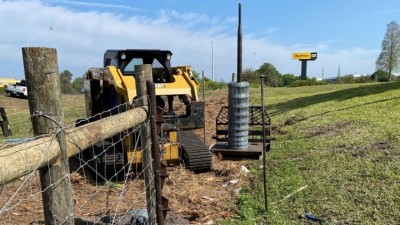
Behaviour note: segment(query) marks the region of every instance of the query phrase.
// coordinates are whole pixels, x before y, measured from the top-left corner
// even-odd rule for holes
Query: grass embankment
[[[337,85],[291,88],[266,88],[266,107],[272,117],[273,125],[273,135],[276,139],[272,144],[272,149],[267,155],[268,213],[264,210],[262,182],[262,170],[259,162],[253,162],[253,176],[249,180],[248,186],[242,191],[238,201],[241,217],[237,220],[225,222],[223,224],[312,224],[299,216],[309,213],[328,220],[330,224],[400,224],[400,127],[399,123],[400,113],[400,83]],[[259,104],[260,90],[252,90],[252,101]],[[295,192],[303,187],[301,191]]]

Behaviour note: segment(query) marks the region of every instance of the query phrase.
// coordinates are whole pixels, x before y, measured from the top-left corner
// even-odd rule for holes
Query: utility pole
[[[214,83],[214,54],[213,41],[211,41],[212,56],[212,80]]]

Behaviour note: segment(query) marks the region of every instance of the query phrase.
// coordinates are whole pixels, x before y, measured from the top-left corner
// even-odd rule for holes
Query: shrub
[[[227,84],[221,81],[222,82],[215,82],[214,80],[214,82],[208,78],[205,77],[204,79],[205,83],[204,84],[205,90],[215,90],[220,89],[227,88]],[[202,89],[203,85],[202,84],[202,80],[199,80],[200,85],[200,89]]]
[[[283,85],[285,86],[289,86],[293,84],[295,82],[300,80],[300,77],[299,76],[295,76],[292,74],[285,74],[282,76],[283,80]]]
[[[388,82],[389,80],[389,73],[385,71],[379,70],[375,72],[371,75],[371,79],[375,81],[382,82]]]
[[[318,85],[324,85],[329,84],[325,81],[319,81],[315,78],[310,78],[312,79],[307,78],[306,80],[297,80],[293,82],[290,86],[291,87],[309,86]]]

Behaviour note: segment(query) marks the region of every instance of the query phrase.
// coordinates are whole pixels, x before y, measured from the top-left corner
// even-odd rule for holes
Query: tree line
[[[292,74],[282,74],[277,70],[275,66],[270,63],[264,63],[256,70],[249,69],[245,69],[242,74],[242,80],[249,82],[251,87],[259,87],[261,83],[260,75],[264,75],[265,77],[264,81],[266,85],[272,87],[295,86],[300,86],[319,85],[328,84],[324,81],[320,81],[315,78],[308,78],[305,80],[301,80],[300,76],[296,76]]]
[[[397,70],[400,64],[400,27],[398,23],[392,20],[387,26],[385,35],[381,45],[382,50],[376,61],[376,71],[371,75],[356,77],[353,75],[337,76],[334,83],[355,83],[378,82],[390,82],[393,80],[400,80],[400,77],[394,77],[392,72]],[[318,80],[315,78],[308,78],[305,80],[301,80],[300,76],[296,76],[292,74],[280,74],[274,65],[270,63],[264,63],[257,70],[247,69],[243,71],[241,79],[248,82],[252,88],[260,86],[260,75],[265,75],[265,85],[272,87],[277,87],[290,86],[290,87],[328,84],[328,82],[323,80]],[[60,73],[61,90],[63,94],[69,94],[80,93],[84,85],[84,79],[81,77],[77,78],[72,81],[73,74],[67,69]],[[206,77],[205,76],[204,81],[206,90],[211,90],[225,88],[227,85],[224,81],[218,82],[213,81]],[[199,73],[193,71],[193,74],[198,81],[203,81]]]
[[[73,74],[69,71],[67,70],[65,70],[60,73],[60,79],[61,93],[66,94],[73,94],[80,93],[84,86],[84,79],[81,77],[77,78],[72,81]]]
[[[331,83],[355,83],[378,82],[390,82],[394,80],[400,81],[400,77],[394,77],[393,72],[400,68],[400,27],[398,23],[393,21],[387,24],[387,30],[381,45],[382,50],[376,61],[376,70],[372,75],[358,76],[357,77],[351,74],[343,76],[338,75]],[[280,74],[273,64],[267,63],[263,63],[258,70],[246,69],[243,73],[242,80],[249,82],[251,86],[256,87],[260,85],[260,75],[266,75],[265,84],[272,87],[295,86],[320,85],[326,84],[329,82],[323,80],[319,81],[315,78],[308,78],[305,80],[301,80],[300,76],[296,76],[292,74]]]
[[[242,74],[242,81],[248,81],[251,87],[259,87],[261,83],[260,74],[265,75],[265,85],[272,87],[296,87],[301,86],[324,85],[331,83],[343,84],[344,83],[357,83],[380,82],[389,82],[389,73],[382,70],[378,70],[371,75],[357,76],[350,74],[342,76],[338,75],[333,81],[319,80],[315,78],[308,78],[305,80],[301,80],[300,76],[296,76],[292,74],[280,74],[278,70],[271,63],[264,63],[258,70],[245,69]],[[61,91],[64,94],[72,94],[81,93],[84,85],[84,79],[81,77],[77,78],[72,81],[73,74],[67,70],[60,73]],[[214,90],[227,88],[227,83],[223,81],[214,81],[204,76],[204,86],[205,90]],[[201,90],[203,81],[199,73],[193,71],[194,77],[201,83],[200,88]],[[400,81],[400,77],[392,77],[391,81],[396,80]]]

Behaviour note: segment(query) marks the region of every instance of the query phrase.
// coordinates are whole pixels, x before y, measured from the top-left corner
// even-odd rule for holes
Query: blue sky
[[[124,48],[148,48],[167,49],[173,52],[172,65],[192,65],[197,72],[204,70],[206,76],[211,77],[211,41],[214,46],[214,72],[215,80],[229,81],[232,73],[236,71],[236,43],[238,0],[191,0],[115,1],[96,0],[92,1],[76,0],[24,0],[8,1],[0,0],[0,21],[2,29],[2,36],[0,43],[0,76],[21,79],[24,75],[21,47],[52,47],[57,48],[60,71],[69,70],[78,78],[90,67],[101,67],[103,54],[107,49]],[[318,52],[318,60],[308,63],[308,76],[321,77],[323,69],[325,77],[336,77],[339,67],[342,74],[372,74],[375,69],[375,61],[379,54],[382,40],[389,22],[398,20],[400,13],[400,3],[396,0],[377,1],[373,0],[318,0],[287,0],[283,1],[247,0],[242,2],[243,48],[243,68],[256,69],[265,62],[272,63],[280,73],[300,74],[300,62],[291,59],[291,52],[306,51]]]

